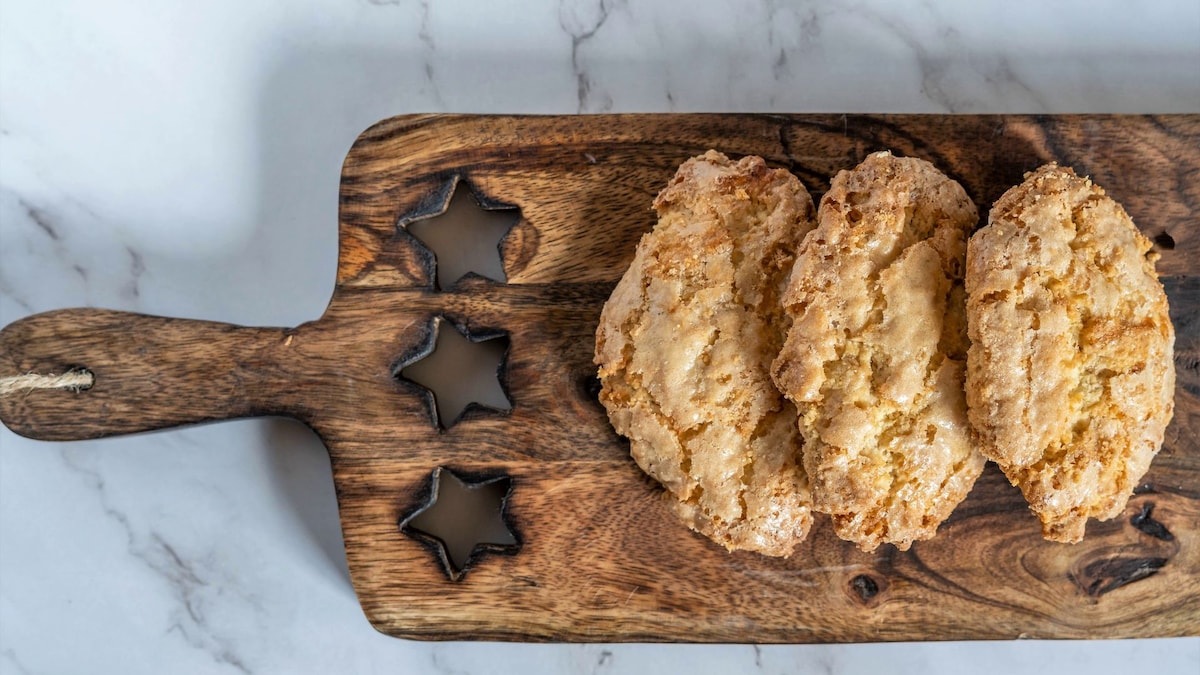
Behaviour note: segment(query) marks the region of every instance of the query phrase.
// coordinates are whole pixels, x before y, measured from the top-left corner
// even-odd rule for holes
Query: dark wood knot
[[[602,386],[601,380],[597,376],[594,369],[590,369],[579,377],[579,386],[586,399],[594,401],[598,401]]]
[[[1153,241],[1156,246],[1164,250],[1175,250],[1175,241],[1171,235],[1168,232],[1164,231],[1153,237]]]
[[[880,588],[878,583],[869,575],[862,574],[854,577],[850,581],[850,588],[852,592],[863,604],[867,604],[878,595]]]
[[[1141,511],[1131,516],[1130,523],[1133,527],[1146,534],[1159,540],[1168,542],[1174,541],[1175,537],[1164,524],[1154,519],[1152,515],[1155,505],[1153,502],[1146,502],[1142,507]]]
[[[1098,560],[1085,565],[1079,573],[1069,575],[1071,579],[1081,591],[1093,598],[1098,598],[1113,590],[1156,574],[1169,560],[1164,557],[1118,557]]]

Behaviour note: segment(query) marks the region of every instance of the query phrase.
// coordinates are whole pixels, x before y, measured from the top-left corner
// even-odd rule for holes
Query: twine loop
[[[5,396],[19,392],[40,389],[64,389],[77,392],[92,388],[95,381],[95,375],[86,369],[74,369],[58,375],[44,375],[33,373],[0,378],[0,396]]]

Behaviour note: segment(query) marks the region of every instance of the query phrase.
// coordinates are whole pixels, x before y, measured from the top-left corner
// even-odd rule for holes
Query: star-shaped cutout
[[[471,563],[487,552],[514,553],[520,549],[520,543],[505,518],[505,511],[512,484],[510,477],[500,476],[476,482],[465,481],[448,469],[437,467],[431,475],[429,500],[425,505],[400,521],[401,531],[433,546],[449,577],[455,581],[461,579]]]
[[[520,210],[514,206],[488,200],[456,177],[432,211],[401,221],[401,225],[430,252],[436,272],[436,286],[439,290],[452,288],[460,279],[470,273],[501,282],[506,282],[501,250],[507,234],[520,221]]]
[[[396,377],[412,384],[425,393],[434,425],[443,429],[453,427],[470,409],[506,413],[513,408],[500,379],[506,360],[508,340],[504,333],[473,334],[440,316],[435,317],[429,330],[430,338],[407,358],[403,359],[395,371]],[[442,330],[447,323],[451,328]]]

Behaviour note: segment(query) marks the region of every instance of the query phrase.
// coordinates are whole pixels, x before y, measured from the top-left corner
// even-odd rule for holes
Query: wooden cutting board
[[[0,332],[0,377],[87,367],[96,377],[89,391],[36,390],[0,398],[0,418],[19,435],[56,440],[92,438],[233,417],[282,414],[305,421],[324,439],[331,456],[352,582],[371,624],[390,635],[435,639],[806,642],[1041,637],[1085,638],[1200,635],[1200,232],[1200,117],[1063,116],[626,115],[582,117],[404,116],[382,121],[358,137],[344,164],[340,193],[340,254],[335,294],[323,318],[292,329],[252,328],[88,309],[51,312],[22,319]],[[1124,206],[1163,253],[1159,265],[1178,335],[1176,412],[1163,449],[1121,518],[1089,525],[1086,541],[1074,546],[1045,542],[1019,493],[991,465],[936,538],[900,552],[889,545],[867,555],[836,539],[825,517],[790,560],[727,552],[680,525],[664,506],[660,489],[637,469],[597,401],[592,339],[602,304],[631,259],[639,236],[654,225],[649,203],[680,162],[710,147],[735,155],[755,153],[792,170],[819,197],[833,174],[881,148],[928,159],[963,184],[982,212],[1026,171],[1052,159],[1090,175]],[[446,432],[437,429],[421,391],[396,379],[396,367],[427,347],[438,315],[478,336],[507,333],[510,351],[500,373],[513,407],[508,415],[475,408]],[[401,532],[400,522],[425,505],[437,466],[472,480],[510,478],[505,516],[519,543],[500,554],[480,554],[458,580],[451,580],[430,543]],[[410,221],[442,210],[457,179],[467,181],[488,206],[516,205],[522,216],[500,247],[508,284],[469,276],[447,291],[436,290],[433,255],[404,230]]]

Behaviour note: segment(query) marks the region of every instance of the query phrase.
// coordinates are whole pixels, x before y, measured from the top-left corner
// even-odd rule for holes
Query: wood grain
[[[372,625],[391,635],[436,639],[807,642],[1039,637],[1074,638],[1200,635],[1200,224],[1200,116],[1159,117],[624,115],[585,117],[405,116],[384,121],[363,132],[345,160],[340,196],[340,257],[335,295],[323,318],[293,329],[256,329],[90,310],[68,310],[25,318],[0,331],[0,376],[88,366],[97,376],[88,392],[37,392],[0,399],[0,418],[18,434],[55,439],[85,438],[229,417],[264,414],[292,415],[313,427],[329,447],[353,586]],[[880,148],[927,158],[963,184],[983,211],[1024,172],[1053,159],[1094,177],[1160,247],[1162,273],[1178,335],[1176,414],[1162,451],[1121,518],[1091,525],[1082,545],[1046,543],[1020,495],[992,466],[935,538],[902,553],[889,546],[867,555],[836,538],[827,520],[820,517],[809,540],[787,561],[725,551],[679,525],[666,508],[659,488],[639,471],[596,400],[591,348],[601,305],[630,261],[638,238],[653,225],[649,202],[683,159],[712,147],[733,155],[758,154],[794,172],[819,196],[833,174]],[[433,427],[424,399],[392,377],[397,360],[425,341],[432,318],[441,314],[479,332],[506,331],[512,344],[504,379],[514,407],[508,414],[476,410],[446,432]],[[468,475],[509,475],[514,482],[507,513],[523,544],[517,555],[483,557],[454,583],[421,543],[399,532],[399,521],[421,505],[432,470],[440,465]],[[433,258],[403,227],[415,216],[436,212],[459,177],[491,201],[519,205],[523,217],[501,246],[508,285],[469,276],[444,293],[434,290]]]

